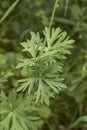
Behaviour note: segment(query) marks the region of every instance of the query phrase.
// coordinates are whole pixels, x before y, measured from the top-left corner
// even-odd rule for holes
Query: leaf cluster
[[[38,111],[38,109],[35,105],[34,101],[34,97],[30,96],[24,97],[22,95],[18,96],[17,95],[15,90],[13,90],[7,97],[4,92],[1,92],[0,97],[0,130],[28,130],[34,127],[37,127],[34,125],[34,121],[38,120],[39,119],[37,115],[35,115],[35,111]]]
[[[56,93],[59,93],[59,91],[65,89],[67,85],[63,84],[63,80],[64,80],[61,74],[63,71],[63,66],[62,61],[66,58],[66,54],[70,54],[70,50],[72,47],[72,42],[73,44],[74,40],[72,40],[68,37],[66,32],[63,32],[60,28],[54,29],[55,28],[50,29],[47,27],[46,26],[44,32],[43,30],[44,38],[44,39],[40,37],[40,35],[39,33],[35,34],[34,32],[31,32],[31,39],[27,40],[26,42],[22,42],[21,44],[23,47],[23,51],[28,53],[28,57],[27,58],[19,59],[19,64],[15,67],[18,68],[26,68],[29,73],[28,77],[20,80],[17,82],[19,82],[19,86],[17,90],[18,92],[21,91],[23,92],[26,91],[30,94],[32,93],[36,95],[36,102],[40,101],[42,103],[46,103],[48,106],[50,103],[49,99],[54,97],[55,92]]]

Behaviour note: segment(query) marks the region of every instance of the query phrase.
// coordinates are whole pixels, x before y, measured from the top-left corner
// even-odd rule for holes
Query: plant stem
[[[65,5],[65,11],[64,16],[66,16],[68,7],[69,0],[66,0]]]
[[[58,1],[60,0],[55,0],[55,2],[52,13],[51,19],[49,25],[49,27],[50,29],[53,23],[54,18],[56,10],[56,9],[58,6]]]
[[[59,0],[55,0],[55,1],[52,13],[49,25],[49,29],[50,29],[53,23],[54,18],[56,10],[56,9],[58,6],[58,4]],[[44,46],[46,43],[46,39],[44,39]]]
[[[17,4],[18,4],[19,0],[16,0],[9,8],[5,13],[0,19],[0,24],[4,21],[13,10]]]

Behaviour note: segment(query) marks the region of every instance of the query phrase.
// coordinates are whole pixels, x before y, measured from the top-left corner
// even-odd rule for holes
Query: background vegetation
[[[59,6],[56,12],[53,25],[56,29],[56,27],[60,27],[64,30],[66,30],[71,38],[75,39],[74,48],[72,49],[72,53],[64,64],[64,71],[63,76],[65,77],[65,81],[64,81],[68,87],[67,88],[67,89],[62,92],[58,95],[57,94],[55,100],[53,100],[52,99],[50,108],[45,106],[42,107],[40,113],[42,120],[39,124],[40,126],[40,130],[71,130],[69,129],[78,130],[86,130],[87,128],[87,73],[87,0],[60,0],[59,2]],[[30,37],[29,31],[33,31],[37,32],[38,31],[42,33],[44,26],[48,25],[50,20],[54,3],[54,0],[16,0],[18,1],[10,0],[0,0],[0,90],[2,90],[8,95],[11,91],[12,89],[17,87],[18,85],[17,80],[21,77],[27,76],[27,72],[24,70],[16,70],[15,67],[17,65],[18,61],[18,57],[23,57],[23,54],[21,52],[21,47],[19,43],[22,41],[24,41]]]

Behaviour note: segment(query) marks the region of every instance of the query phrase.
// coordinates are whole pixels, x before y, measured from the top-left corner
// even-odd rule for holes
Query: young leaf
[[[54,29],[55,28],[50,29],[47,27],[45,27],[45,29],[43,32],[45,39],[46,39],[44,43],[43,37],[42,39],[39,34],[40,33],[35,34],[34,32],[31,32],[31,38],[25,42],[21,43],[24,49],[22,50],[28,52],[30,56],[29,57],[29,58],[20,59],[20,61],[16,68],[28,68],[29,72],[28,78],[26,77],[25,79],[19,80],[19,86],[17,90],[18,91],[23,91],[21,92],[27,91],[27,94],[31,94],[32,92],[35,96],[36,94],[36,102],[39,102],[44,103],[48,105],[50,104],[50,98],[54,97],[54,93],[58,93],[66,88],[66,85],[63,84],[63,80],[64,80],[61,75],[61,74],[63,71],[63,67],[62,60],[66,58],[66,54],[70,54],[70,50],[74,41],[75,40],[71,40],[68,36],[67,38],[67,33],[62,31],[60,28]]]

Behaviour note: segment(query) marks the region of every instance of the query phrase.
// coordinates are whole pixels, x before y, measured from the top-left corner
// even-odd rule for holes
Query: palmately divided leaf
[[[35,105],[34,98],[33,96],[27,96],[25,97],[21,96],[17,97],[16,92],[14,89],[7,97],[3,92],[0,95],[0,130],[30,130],[31,128],[31,126],[32,128],[34,124],[33,119],[36,120],[40,118],[38,117],[37,116],[37,115],[32,114],[36,111],[37,113],[38,109]]]
[[[70,54],[70,50],[73,46],[72,45],[74,42],[74,40],[73,40],[68,37],[66,32],[61,30],[60,28],[54,29],[55,28],[50,29],[47,27],[46,26],[44,32],[43,30],[44,39],[40,37],[39,33],[35,34],[34,32],[31,32],[31,38],[25,42],[21,43],[24,49],[22,50],[25,51],[28,53],[28,57],[23,59],[20,59],[19,63],[17,66],[17,68],[27,68],[29,71],[29,76],[24,79],[19,81],[19,86],[17,90],[18,91],[23,91],[21,92],[27,91],[28,94],[34,93],[32,94],[36,95],[36,102],[40,102],[39,101],[48,105],[50,104],[50,98],[54,97],[55,93],[58,93],[66,88],[66,85],[63,84],[63,80],[64,80],[61,75],[62,72],[63,74],[63,65],[62,61],[66,58],[66,54]]]

